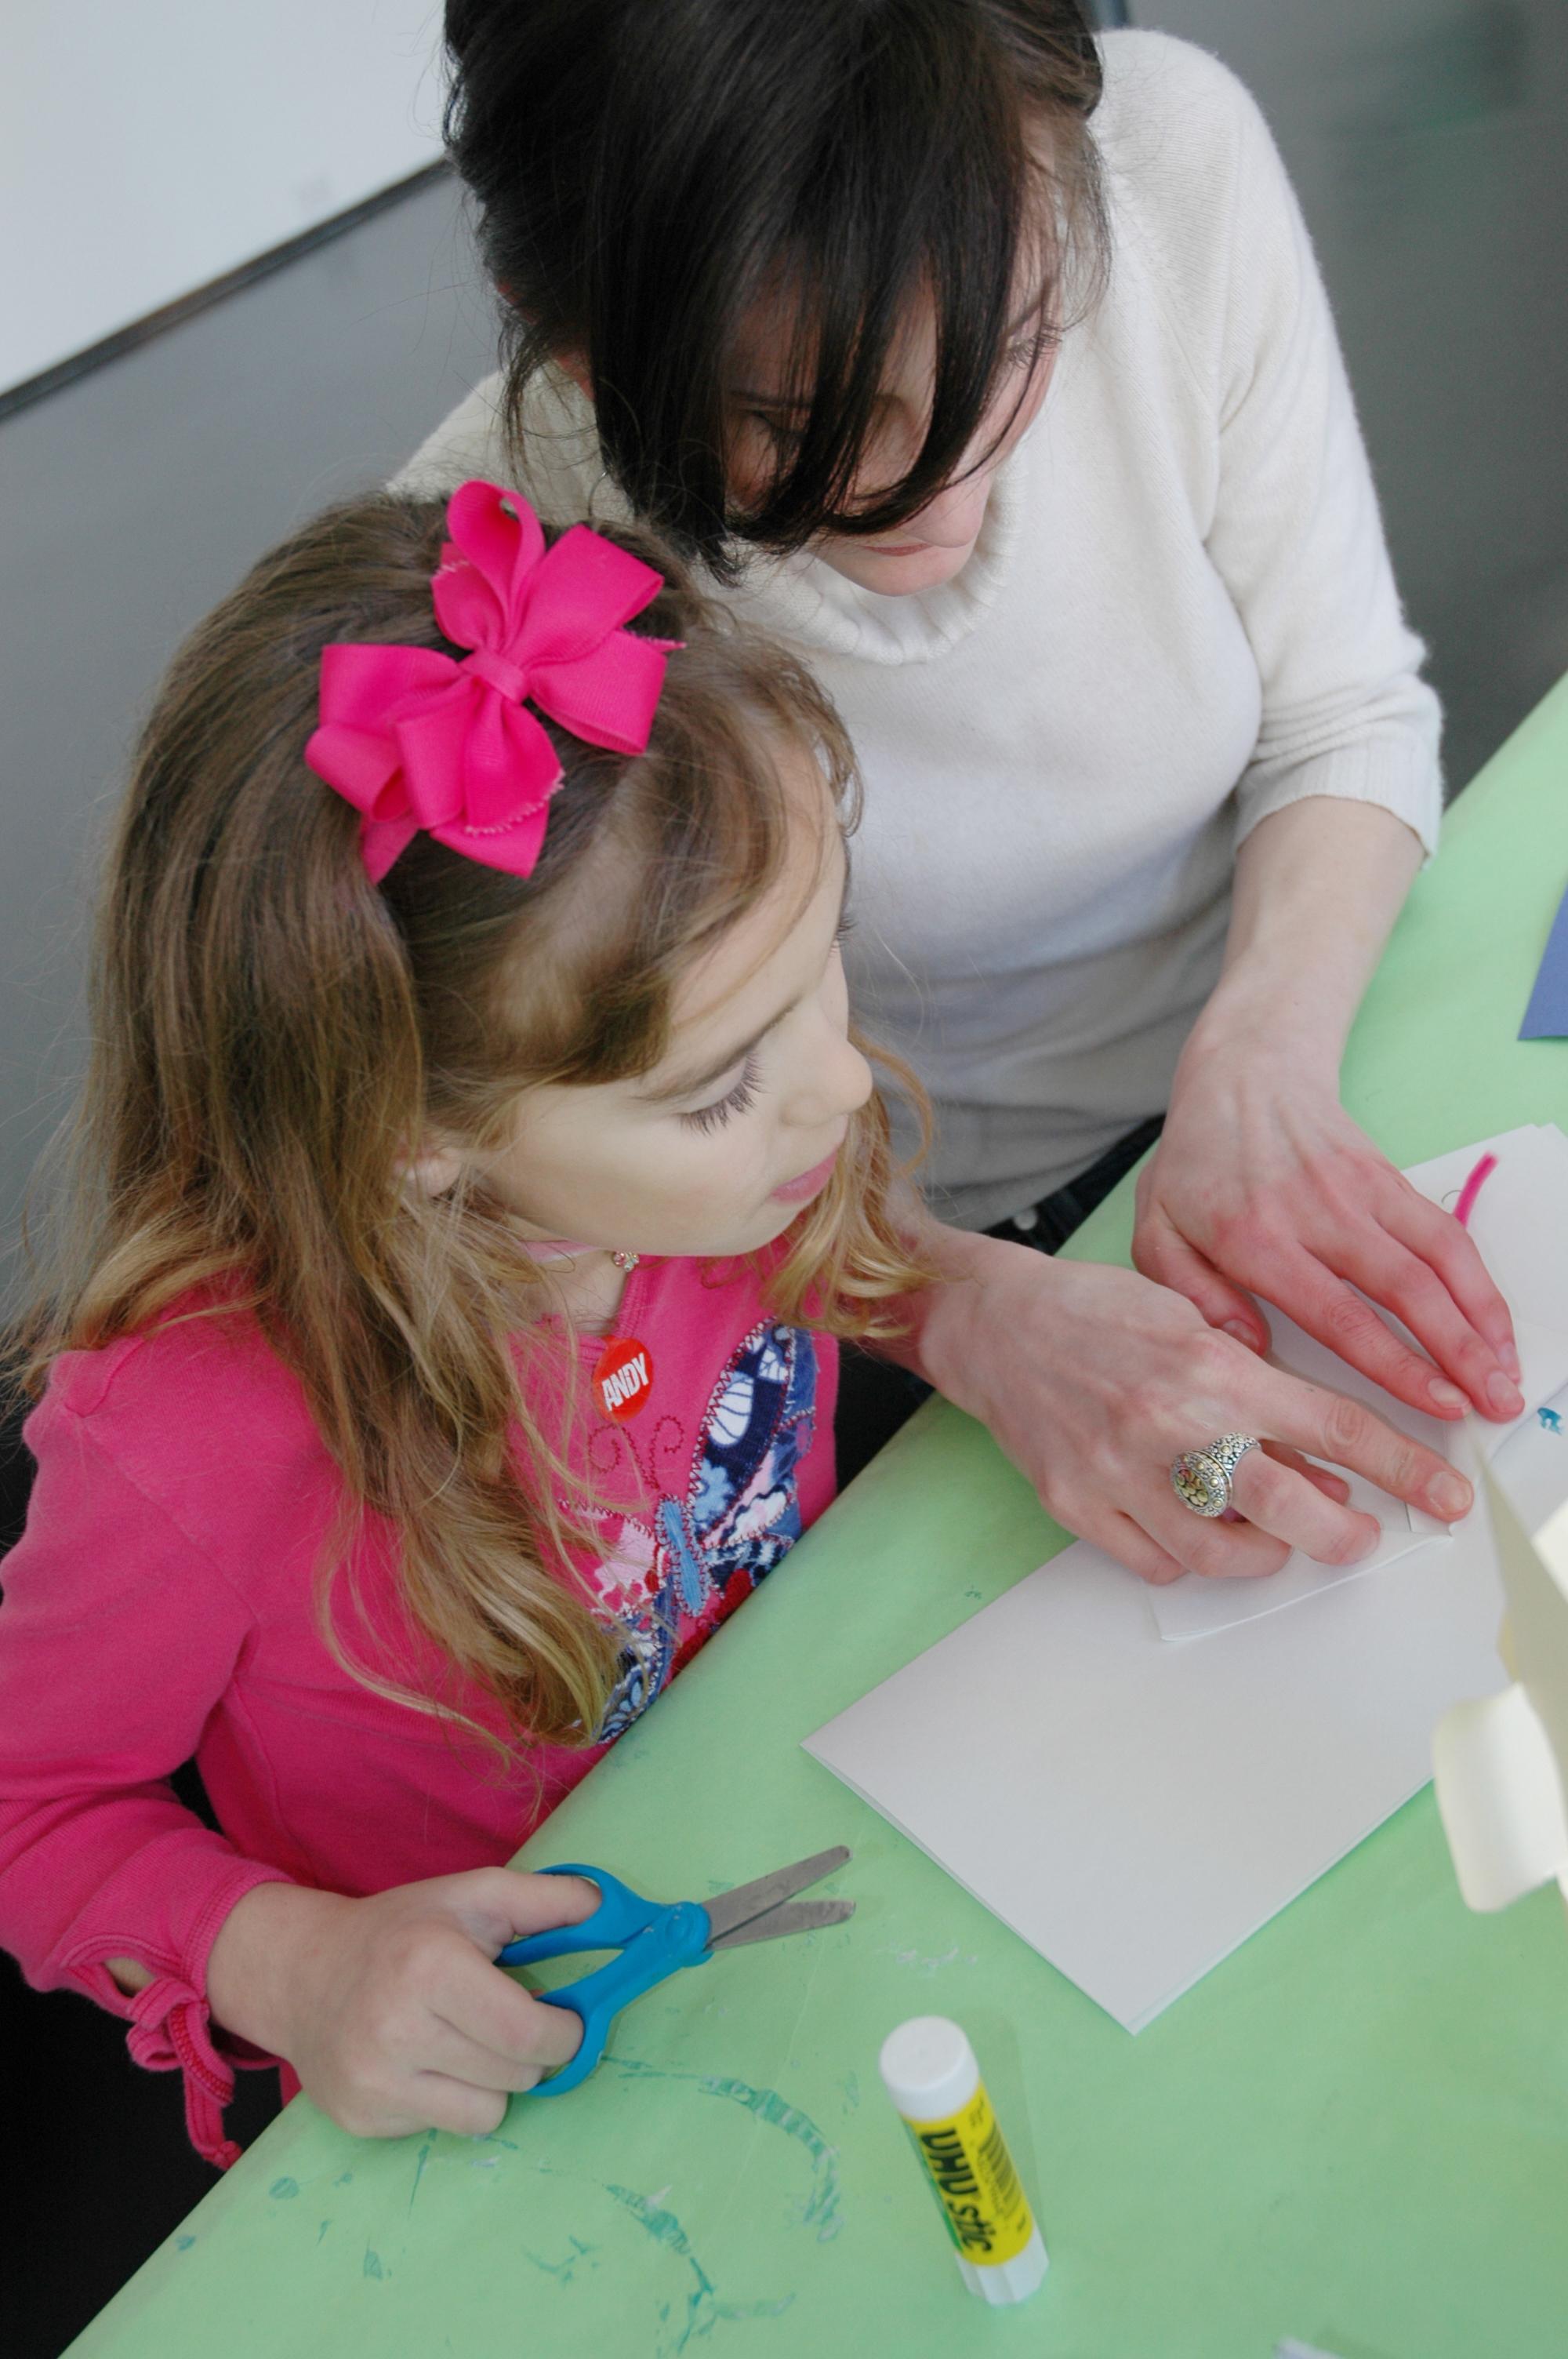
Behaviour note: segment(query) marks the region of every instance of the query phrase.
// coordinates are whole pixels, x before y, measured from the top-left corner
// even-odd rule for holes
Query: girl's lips
[[[782,1184],[771,1192],[775,1200],[789,1202],[804,1201],[817,1193],[830,1178],[840,1150],[836,1148],[817,1165],[796,1178]]]

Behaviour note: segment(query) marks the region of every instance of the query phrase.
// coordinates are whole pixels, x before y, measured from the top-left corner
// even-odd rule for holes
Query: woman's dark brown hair
[[[505,304],[509,423],[520,439],[526,387],[542,362],[568,353],[589,375],[604,464],[638,515],[724,571],[738,540],[791,549],[826,530],[881,535],[909,518],[959,471],[1006,378],[1022,310],[1059,330],[1102,269],[1107,232],[1088,119],[1101,92],[1100,60],[1078,0],[448,0],[449,149],[478,202],[481,247]],[[740,510],[727,489],[728,405],[741,322],[761,299],[775,308],[790,336],[787,383],[810,404],[762,495]],[[871,505],[852,498],[892,352],[921,299],[935,318],[935,376],[925,441],[902,476]]]
[[[434,1200],[404,1174],[427,1136],[499,1146],[528,1086],[597,1082],[649,1071],[664,1054],[678,977],[782,877],[801,809],[780,778],[780,750],[804,755],[823,776],[823,842],[855,799],[849,748],[829,703],[791,658],[719,618],[676,577],[634,626],[677,641],[646,753],[628,759],[549,728],[565,771],[535,874],[520,880],[417,836],[377,888],[359,857],[357,813],[305,766],[323,645],[339,640],[402,642],[463,655],[438,633],[429,587],[445,533],[442,506],[379,495],[329,512],[266,559],[197,632],[170,669],[144,737],[109,866],[94,967],[92,1065],[76,1136],[78,1178],[56,1277],[30,1326],[35,1385],[61,1349],[94,1349],[176,1316],[250,1317],[297,1376],[343,1481],[348,1516],[327,1563],[326,1631],[370,1684],[440,1712],[466,1679],[487,1690],[518,1736],[588,1742],[611,1675],[616,1645],[562,1580],[564,1449],[531,1418],[519,1367],[553,1294],[475,1182]],[[890,1216],[886,1121],[875,1099],[855,1117],[832,1184],[795,1225],[769,1290],[774,1310],[844,1334],[876,1333],[920,1275]],[[451,1671],[444,1701],[357,1657],[330,1614],[330,1577],[363,1510],[385,1519],[412,1636],[431,1639]]]

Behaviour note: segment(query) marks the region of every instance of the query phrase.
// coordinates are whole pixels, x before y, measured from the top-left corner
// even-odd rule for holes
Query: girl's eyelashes
[[[682,1124],[706,1135],[721,1127],[734,1116],[748,1112],[755,1103],[760,1086],[760,1075],[754,1053],[748,1056],[738,1082],[723,1097],[702,1108],[680,1114],[678,1118]]]
[[[840,916],[834,938],[835,947],[841,947],[855,930],[856,921],[852,913],[847,908]]]

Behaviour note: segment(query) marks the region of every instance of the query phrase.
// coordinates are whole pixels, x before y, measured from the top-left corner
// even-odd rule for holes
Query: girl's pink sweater
[[[182,2069],[194,2142],[214,2160],[232,2158],[220,2124],[237,2063],[268,2062],[209,2023],[206,1958],[229,1909],[255,1883],[282,1878],[352,1896],[506,1859],[830,1501],[837,1350],[831,1340],[773,1321],[750,1272],[718,1281],[697,1263],[655,1260],[633,1272],[616,1326],[650,1349],[652,1389],[624,1424],[593,1408],[589,1380],[603,1343],[579,1343],[581,1408],[569,1453],[619,1512],[606,1519],[607,1560],[572,1569],[595,1611],[623,1632],[622,1672],[594,1747],[537,1750],[503,1770],[470,1734],[374,1692],[333,1658],[319,1620],[319,1567],[341,1506],[341,1483],[295,1380],[247,1319],[201,1317],[59,1362],[26,1433],[38,1469],[25,1536],[5,1561],[0,1625],[0,1938],[37,1986],[72,1985],[129,2020],[132,2056],[155,2069]],[[352,1653],[427,1691],[441,1689],[441,1663],[398,1615],[387,1527],[370,1517],[354,1547],[353,1584],[337,1579],[333,1623]],[[168,1775],[193,1756],[222,1833],[210,1831],[175,1799]],[[155,1977],[135,1998],[122,1994],[103,1962],[139,1959]],[[446,1684],[454,1702],[491,1729],[502,1723],[484,1697]]]

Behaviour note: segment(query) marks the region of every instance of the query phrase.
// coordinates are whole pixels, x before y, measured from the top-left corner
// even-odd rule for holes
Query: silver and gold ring
[[[1230,1506],[1234,1471],[1247,1451],[1261,1447],[1259,1437],[1241,1433],[1222,1435],[1201,1450],[1184,1452],[1172,1462],[1169,1478],[1178,1499],[1194,1513],[1207,1519],[1220,1516]]]

